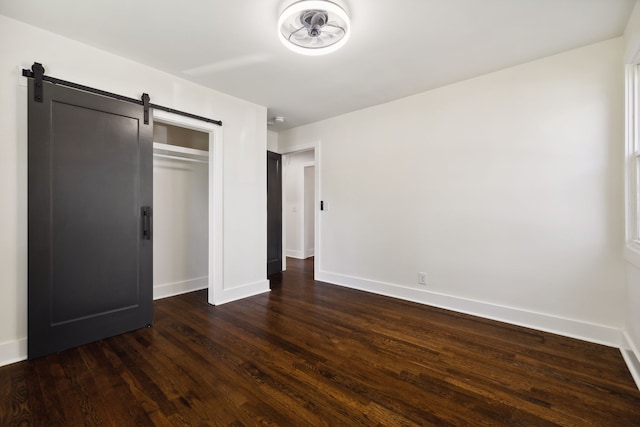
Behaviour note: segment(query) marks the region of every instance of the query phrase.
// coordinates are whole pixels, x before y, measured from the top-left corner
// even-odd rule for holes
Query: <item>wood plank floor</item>
[[[155,326],[32,361],[22,362],[0,368],[0,425],[62,426],[103,425],[126,426],[164,425],[179,426],[225,425],[232,426],[274,425],[289,426],[425,425],[444,426],[640,426],[640,394],[616,349],[312,281],[313,261],[288,260],[288,271],[272,281],[273,292],[217,307],[207,305],[205,290],[155,302]]]

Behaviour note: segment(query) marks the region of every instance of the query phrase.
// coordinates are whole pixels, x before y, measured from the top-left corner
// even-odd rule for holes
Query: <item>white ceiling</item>
[[[346,46],[331,55],[315,57],[297,55],[284,47],[278,39],[276,28],[279,12],[296,0],[0,0],[0,14],[5,15],[154,67],[222,92],[268,107],[269,117],[284,116],[287,122],[271,128],[279,131],[392,100],[560,52],[622,35],[635,0],[335,0],[351,14],[352,35]]]

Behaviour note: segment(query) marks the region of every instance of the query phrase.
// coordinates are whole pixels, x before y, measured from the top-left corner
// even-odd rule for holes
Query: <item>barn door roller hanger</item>
[[[71,82],[45,75],[45,69],[41,63],[34,62],[30,70],[26,69],[22,69],[22,76],[34,79],[34,100],[37,102],[43,102],[44,81],[92,93],[111,98],[139,105],[144,108],[144,123],[149,125],[149,108],[164,111],[171,113],[222,126],[222,121],[208,118],[186,112],[155,104],[150,103],[150,96],[145,92],[140,99],[136,99]]]

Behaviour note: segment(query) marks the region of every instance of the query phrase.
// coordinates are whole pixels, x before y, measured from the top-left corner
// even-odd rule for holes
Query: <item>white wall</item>
[[[267,150],[270,151],[274,152],[279,153],[278,146],[278,133],[275,132],[270,130],[267,130]]]
[[[208,200],[208,164],[182,160],[154,157],[153,166],[154,193],[153,208],[153,269],[154,299],[161,298],[208,287],[208,223],[209,219]]]
[[[7,18],[0,15],[0,130],[3,151],[0,157],[0,287],[0,364],[26,357],[27,313],[27,284],[26,159],[26,89],[17,67],[29,68],[34,61],[42,62],[49,75],[137,98],[144,92],[150,93],[151,102],[223,121],[224,147],[224,231],[224,263],[223,274],[224,288],[235,298],[268,290],[266,275],[266,108],[216,92],[146,66]]]
[[[319,153],[321,200],[329,202],[330,210],[319,213],[318,279],[614,345],[619,344],[626,294],[621,245],[623,238],[623,75],[621,67],[624,40],[617,38],[395,101],[279,133],[279,147],[284,153],[292,147],[317,144]],[[417,272],[428,272],[428,286],[417,284]]]
[[[304,258],[304,251],[302,246],[304,229],[304,165],[310,163],[314,162],[314,151],[303,151],[303,152],[288,154],[283,157],[283,179],[284,207],[283,224],[286,230],[285,251],[286,256],[298,258]]]

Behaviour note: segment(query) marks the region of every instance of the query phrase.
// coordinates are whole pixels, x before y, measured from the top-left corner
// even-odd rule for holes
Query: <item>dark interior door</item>
[[[267,274],[271,275],[282,271],[282,186],[281,155],[273,152],[268,151],[267,154]]]
[[[145,125],[141,106],[44,82],[43,103],[33,100],[34,82],[29,80],[28,212],[28,269],[28,357],[34,358],[149,325],[152,321],[152,251],[150,209],[152,205],[152,123]]]

